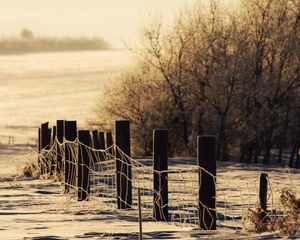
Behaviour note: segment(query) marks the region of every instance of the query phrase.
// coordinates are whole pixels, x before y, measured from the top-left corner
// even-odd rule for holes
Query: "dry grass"
[[[35,159],[30,157],[25,163],[22,167],[21,166],[18,172],[20,172],[19,173],[17,177],[19,178],[28,177],[39,178],[41,174],[40,172],[40,168],[38,162],[38,158]]]
[[[43,174],[41,172],[41,167],[42,163],[44,165],[44,169],[50,169],[49,164],[50,163],[42,160],[42,156],[39,157],[39,153],[33,152],[26,156],[27,160],[23,166],[19,168],[18,173],[17,179],[28,178],[42,179],[47,180],[51,179],[55,181],[56,182],[61,182],[63,177],[61,173],[54,172],[50,173],[49,171],[45,171],[47,172]]]
[[[280,198],[280,201],[284,209],[284,214],[282,217],[278,217],[278,218],[275,225],[274,223],[274,229],[285,235],[291,235],[300,236],[300,224],[299,220],[300,206],[300,199],[297,199],[295,193],[292,189],[286,188],[285,187],[282,191]]]
[[[300,224],[299,220],[300,208],[300,199],[297,199],[295,193],[292,189],[288,188],[284,188],[281,192],[280,199],[280,203],[284,211],[280,215],[274,210],[266,212],[258,208],[254,210],[250,209],[247,216],[245,217],[243,222],[245,227],[248,231],[251,231],[259,233],[269,231],[277,231],[281,235],[289,236],[300,237]]]

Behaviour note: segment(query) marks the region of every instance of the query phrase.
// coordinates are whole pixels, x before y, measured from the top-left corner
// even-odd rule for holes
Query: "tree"
[[[288,144],[296,146],[297,140],[281,141],[280,135],[287,135],[297,125],[293,119],[299,106],[300,71],[300,36],[299,32],[300,8],[294,0],[242,0],[240,10],[232,14],[223,9],[219,1],[211,0],[209,7],[205,9],[198,3],[191,8],[185,7],[177,17],[175,22],[167,27],[162,24],[161,19],[154,19],[142,29],[142,47],[129,49],[135,54],[137,61],[135,68],[121,75],[115,83],[108,87],[97,109],[102,109],[98,115],[110,122],[116,117],[129,118],[133,122],[136,147],[140,153],[150,154],[151,150],[153,128],[169,128],[171,135],[171,151],[175,154],[193,154],[195,149],[196,136],[200,134],[214,134],[218,136],[217,159],[225,161],[231,158],[230,154],[239,148],[241,162],[257,162],[259,154],[264,153],[264,163],[269,163],[271,147],[277,146],[281,149]]]
[[[32,39],[34,36],[33,32],[30,30],[26,28],[24,28],[20,33],[20,37],[24,39]]]

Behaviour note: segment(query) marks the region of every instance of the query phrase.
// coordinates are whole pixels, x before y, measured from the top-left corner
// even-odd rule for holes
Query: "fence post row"
[[[206,230],[216,230],[216,183],[215,179],[216,175],[216,136],[197,136],[197,155],[199,170],[199,201],[198,205],[199,209],[198,218],[200,228]]]
[[[153,131],[153,155],[154,177],[154,191],[153,202],[154,206],[153,210],[153,214],[156,221],[169,221],[168,214],[168,176],[167,172],[168,168],[168,130],[164,129],[158,129]]]
[[[72,155],[72,146],[74,150],[74,143],[66,143],[65,146],[65,162],[64,166],[65,180],[65,193],[68,193],[70,190],[70,186],[75,186],[76,180],[75,178],[76,174],[76,169],[75,162],[76,160],[74,155]],[[64,127],[65,139],[69,141],[75,141],[77,137],[77,126],[76,121],[65,121]]]
[[[77,177],[78,197],[78,201],[86,200],[89,193],[89,183],[90,179],[89,172],[90,165],[89,158],[88,150],[85,146],[91,146],[91,142],[90,131],[88,130],[79,130],[78,133],[79,142],[78,147],[78,165],[77,170],[78,168]]]
[[[199,225],[201,229],[208,230],[215,230],[216,228],[216,156],[216,136],[197,136],[197,155],[199,170],[199,200],[198,204],[199,210]],[[156,221],[169,221],[168,210],[168,130],[164,129],[157,129],[153,131],[153,157],[154,179],[153,214]],[[124,156],[117,148],[115,149],[116,165],[116,173],[117,205],[118,209],[130,208],[132,204],[132,183],[130,155],[130,124],[129,120],[117,120],[115,123],[115,142],[117,147],[129,157]],[[65,193],[69,192],[71,186],[78,186],[78,201],[86,200],[89,190],[90,179],[89,172],[90,163],[88,149],[81,144],[75,146],[76,143],[65,143],[64,173],[65,177]],[[59,143],[63,143],[63,138],[71,142],[76,140],[77,136],[77,125],[76,121],[71,121],[57,120],[57,126],[53,126],[53,137],[51,142],[51,129],[48,128],[49,122],[43,123],[39,129],[39,136],[38,150],[49,149],[51,143],[55,145],[55,137],[56,135]],[[96,149],[105,149],[105,143],[104,132],[92,131],[92,137],[89,130],[80,130],[78,133],[79,141],[85,145],[92,146]],[[263,173],[260,176],[260,187],[259,198],[261,210],[267,212],[267,174]],[[61,154],[60,147],[56,146],[57,150],[56,161],[56,171],[61,172],[63,159]],[[111,132],[106,132],[106,148],[112,147],[113,143]],[[39,158],[42,174],[46,170],[44,165]],[[78,150],[78,155],[74,156],[73,152],[76,146]],[[76,180],[76,161],[75,157],[78,157],[77,176]],[[51,171],[54,171],[51,165]]]
[[[132,192],[131,171],[131,166],[130,159],[126,157],[121,155],[120,151],[116,148],[116,173],[117,195],[117,203],[118,209],[130,208],[132,204]],[[115,138],[116,146],[124,153],[130,158],[130,124],[129,120],[117,120],[115,123]]]
[[[61,151],[61,146],[58,146],[58,144],[63,144],[64,133],[64,129],[65,121],[63,120],[57,120],[56,125],[56,134],[58,142],[56,148],[57,149],[56,154],[56,169],[57,173],[61,173],[62,171],[63,156],[62,155],[63,153]]]

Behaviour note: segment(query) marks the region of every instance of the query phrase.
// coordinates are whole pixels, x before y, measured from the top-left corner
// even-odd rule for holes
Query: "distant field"
[[[7,144],[10,136],[14,137],[14,144],[35,144],[37,136],[37,129],[40,123],[50,120],[50,124],[54,123],[56,119],[77,119],[80,126],[82,126],[92,113],[92,108],[103,88],[104,84],[108,81],[123,68],[129,65],[128,57],[126,53],[119,51],[94,51],[92,52],[76,52],[44,53],[20,55],[0,55],[0,142]]]

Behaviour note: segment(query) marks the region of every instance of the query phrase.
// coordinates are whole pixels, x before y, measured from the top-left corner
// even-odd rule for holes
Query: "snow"
[[[9,177],[3,178],[0,181],[0,233],[1,239],[41,239],[45,238],[52,239],[73,239],[77,238],[112,239],[138,239],[138,214],[136,210],[118,210],[115,208],[100,208],[96,198],[89,201],[78,202],[75,196],[62,194],[62,187],[59,183],[48,180],[24,179],[16,181]],[[216,222],[218,227],[216,231],[205,231],[195,230],[192,226],[161,222],[154,222],[148,219],[143,219],[143,235],[145,239],[191,239],[200,237],[206,239],[273,239],[278,237],[276,233],[267,233],[259,234],[246,231],[245,229],[235,228],[235,223],[231,221],[231,228],[224,227],[224,220]],[[245,182],[252,183],[261,172],[267,169],[260,165],[253,166],[237,164],[230,166],[226,164],[218,164],[218,173],[220,183],[224,177],[232,179],[230,184],[234,190],[238,185],[241,192],[246,192],[250,189]],[[299,172],[291,173],[287,177],[285,169],[278,167],[272,167],[269,172],[273,182],[271,186],[278,188],[278,184],[282,186],[290,186],[289,180],[297,182],[292,186],[299,190],[300,184],[296,181],[299,176]],[[228,193],[226,197],[231,197],[230,202],[237,206],[241,204],[239,192],[235,194]],[[186,166],[183,159],[182,164],[178,164],[179,159],[176,159],[172,162],[179,167]]]

